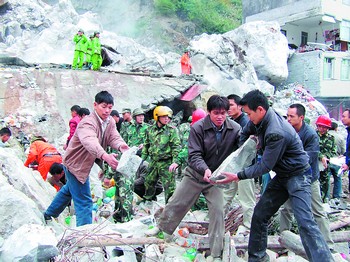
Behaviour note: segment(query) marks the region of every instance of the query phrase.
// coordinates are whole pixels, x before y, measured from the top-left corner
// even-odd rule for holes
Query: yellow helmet
[[[153,114],[153,116],[155,121],[158,121],[158,117],[163,116],[167,116],[171,118],[173,114],[173,112],[169,107],[165,106],[158,106],[154,109]]]

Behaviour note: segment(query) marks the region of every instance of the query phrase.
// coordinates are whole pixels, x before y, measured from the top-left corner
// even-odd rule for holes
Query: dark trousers
[[[249,261],[268,261],[266,252],[267,244],[268,223],[270,218],[277,212],[280,207],[289,197],[293,211],[298,224],[301,240],[309,260],[310,261],[333,261],[330,251],[313,217],[311,209],[311,172],[309,170],[303,174],[297,175],[287,178],[280,178],[278,174],[270,181],[260,200],[255,207],[251,225],[251,229],[248,247]]]

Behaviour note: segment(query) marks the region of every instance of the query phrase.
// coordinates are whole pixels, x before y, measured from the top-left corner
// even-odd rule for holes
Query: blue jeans
[[[278,174],[270,181],[260,200],[255,207],[251,225],[251,228],[248,247],[249,261],[268,261],[266,250],[267,246],[268,226],[269,219],[277,212],[281,205],[285,203],[287,199],[290,199],[293,211],[298,224],[301,240],[309,260],[312,261],[320,261],[320,257],[324,261],[333,261],[330,251],[313,217],[311,209],[311,171],[309,170],[303,174],[297,175],[287,178],[279,178]]]
[[[76,215],[76,226],[80,226],[92,223],[92,201],[89,177],[86,181],[85,184],[83,184],[77,180],[75,176],[65,167],[64,168],[65,174],[67,181],[65,185],[60,189],[52,202],[48,208],[45,212],[45,216],[50,216],[55,218],[58,217],[70,202],[73,198]]]
[[[342,179],[341,175],[338,175],[338,172],[340,168],[340,166],[336,166],[336,165],[331,164],[329,165],[330,169],[330,174],[328,175],[332,175],[334,180],[333,194],[333,198],[341,198],[342,192]],[[330,198],[329,195],[326,197]]]

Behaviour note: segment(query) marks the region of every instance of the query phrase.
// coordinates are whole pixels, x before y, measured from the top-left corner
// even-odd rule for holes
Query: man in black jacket
[[[262,92],[258,90],[254,90],[247,93],[242,99],[240,103],[249,117],[250,121],[242,131],[240,144],[251,136],[249,135],[254,135],[258,137],[259,145],[263,151],[262,160],[236,174],[225,172],[221,173],[227,177],[215,183],[221,183],[238,182],[239,180],[257,177],[272,170],[276,172],[276,176],[270,181],[260,200],[255,207],[251,225],[251,229],[248,247],[249,261],[270,261],[266,252],[267,244],[267,232],[269,219],[277,212],[280,207],[287,199],[291,200],[293,211],[297,221],[302,242],[308,258],[311,261],[333,261],[330,251],[313,217],[311,210],[311,169],[309,163],[309,158],[302,145],[300,138],[291,125],[271,108],[269,108],[268,100]]]
[[[188,165],[184,173],[184,177],[165,207],[160,217],[158,226],[146,232],[146,235],[156,235],[161,230],[168,234],[172,234],[183,218],[190,209],[197,201],[202,192],[207,201],[209,217],[209,226],[208,231],[210,252],[215,261],[220,261],[223,247],[224,227],[224,219],[223,194],[221,189],[211,184],[208,179],[211,175],[232,152],[237,149],[241,130],[240,125],[226,117],[229,106],[228,98],[216,95],[212,95],[207,102],[207,107],[208,115],[204,118],[192,125],[188,141]]]

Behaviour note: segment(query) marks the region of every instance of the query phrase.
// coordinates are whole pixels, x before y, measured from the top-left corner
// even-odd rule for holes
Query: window
[[[342,59],[341,68],[341,80],[350,80],[350,59]]]
[[[308,40],[308,33],[306,32],[301,32],[301,46],[305,46],[307,44]]]
[[[340,40],[350,42],[350,21],[344,20],[340,23]]]
[[[326,79],[333,79],[334,77],[334,58],[325,57],[324,59],[323,74],[323,78]]]

